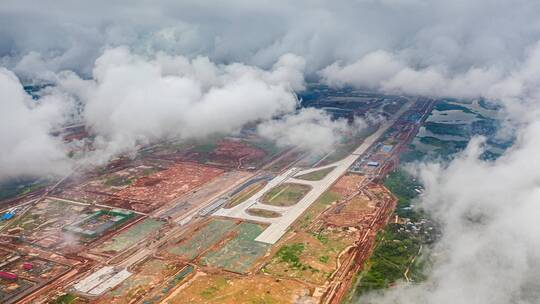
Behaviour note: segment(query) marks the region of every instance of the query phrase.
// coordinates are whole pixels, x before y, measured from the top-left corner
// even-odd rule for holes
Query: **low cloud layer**
[[[170,56],[162,54],[147,58],[135,55],[125,48],[116,48],[107,51],[96,61],[91,80],[83,80],[73,73],[65,73],[60,76],[58,81],[62,89],[72,93],[85,104],[84,117],[86,123],[97,136],[96,142],[99,152],[106,151],[105,156],[112,155],[134,149],[139,145],[166,138],[199,138],[219,132],[226,134],[237,131],[248,122],[271,119],[275,116],[295,111],[298,102],[292,90],[303,89],[303,59],[291,54],[282,56],[271,70],[267,71],[242,64],[216,65],[203,56],[190,60],[181,56]]]
[[[1,137],[3,145],[10,148],[4,150],[0,161],[0,180],[14,177],[65,173],[74,163],[67,156],[69,147],[58,138],[51,135],[52,131],[68,122],[75,104],[79,104],[80,120],[95,135],[94,144],[95,149],[79,156],[78,163],[93,165],[103,163],[120,154],[135,152],[139,147],[166,139],[180,139],[203,138],[216,133],[225,134],[235,133],[248,123],[262,123],[259,131],[264,137],[276,141],[279,145],[296,146],[306,150],[328,151],[340,133],[348,130],[346,121],[333,121],[323,111],[311,110],[297,110],[299,103],[294,92],[304,89],[304,58],[291,54],[282,55],[268,71],[240,63],[226,64],[215,64],[205,57],[189,58],[158,53],[153,56],[136,55],[124,46],[107,50],[97,59],[92,71],[92,78],[84,79],[73,72],[67,71],[52,74],[55,86],[44,91],[40,100],[36,102],[25,92],[16,76],[3,68],[0,83],[4,87],[5,99],[2,103],[2,130],[6,131]],[[304,137],[306,128],[316,132]]]
[[[281,56],[287,53],[296,53],[308,61],[307,71],[314,72],[336,61],[350,64],[362,56],[380,49],[395,52],[415,66],[423,67],[444,64],[455,70],[475,66],[479,67],[494,66],[509,67],[521,56],[523,49],[539,38],[540,22],[537,17],[540,5],[534,0],[374,0],[320,1],[302,0],[293,2],[284,0],[266,1],[229,1],[225,3],[209,0],[174,1],[170,0],[146,1],[116,1],[96,0],[86,4],[65,0],[5,0],[0,7],[0,55],[9,66],[21,74],[35,76],[65,69],[90,74],[94,60],[100,56],[104,47],[128,46],[140,53],[154,53],[158,51],[195,57],[202,54],[217,62],[238,62],[269,67]]]
[[[540,74],[540,43],[535,43],[523,51],[523,61],[516,62],[513,68],[504,69],[498,66],[482,67],[484,68],[472,67],[460,73],[452,72],[448,66],[443,65],[431,66],[423,68],[415,68],[395,54],[380,50],[366,55],[353,63],[346,65],[335,63],[325,68],[319,72],[323,82],[331,86],[337,87],[348,86],[378,90],[386,92],[432,96],[473,98],[484,97],[501,101],[514,103],[518,99],[532,98],[530,88],[533,83],[538,83]]]
[[[63,100],[52,96],[46,97],[38,106],[24,90],[15,74],[3,68],[0,68],[0,91],[2,95],[0,106],[0,160],[0,179],[7,177],[15,177],[27,175],[40,175],[52,173],[59,174],[69,172],[70,165],[66,158],[67,151],[60,140],[50,135],[50,131],[59,126],[59,122],[64,121],[62,116],[66,107]]]
[[[434,264],[429,273],[427,282],[412,286],[404,283],[380,294],[369,294],[361,299],[359,303],[404,303],[408,304],[451,303],[503,304],[510,303],[529,304],[538,303],[540,296],[540,232],[536,219],[540,212],[539,163],[535,160],[540,152],[540,46],[527,51],[526,59],[517,65],[516,69],[505,74],[489,74],[494,81],[486,81],[483,85],[475,86],[475,81],[462,75],[444,79],[449,88],[453,88],[454,95],[442,87],[438,87],[443,95],[460,96],[465,92],[456,89],[458,83],[475,88],[464,90],[478,96],[490,96],[505,106],[505,114],[518,126],[516,143],[505,154],[495,161],[481,161],[484,139],[475,137],[464,152],[447,165],[438,163],[420,164],[415,169],[427,189],[419,204],[442,224],[443,236],[435,248],[436,255]],[[428,81],[422,88],[433,90]]]
[[[349,131],[354,131],[345,120],[332,120],[329,114],[321,110],[309,108],[300,110],[298,113],[288,114],[275,120],[268,121],[259,125],[257,130],[260,135],[275,142],[280,146],[285,147],[295,146],[301,149],[319,154],[326,153],[332,150],[336,143],[339,142],[342,136]]]
[[[535,122],[521,132],[516,147],[494,162],[480,161],[483,140],[475,138],[462,155],[445,167],[440,164],[430,164],[419,166],[418,173],[426,187],[426,192],[421,205],[443,225],[443,236],[435,250],[438,254],[427,282],[412,286],[402,285],[380,294],[372,294],[361,299],[359,303],[405,303],[409,304],[448,303],[476,303],[480,304],[537,303],[540,298],[540,230],[536,224],[540,209],[540,186],[538,182],[539,164],[534,160],[540,151],[540,123]]]

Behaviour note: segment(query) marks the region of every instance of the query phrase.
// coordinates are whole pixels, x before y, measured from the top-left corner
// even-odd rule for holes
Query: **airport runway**
[[[400,116],[412,106],[413,102],[408,102],[389,120],[379,127],[378,130],[364,140],[350,155],[339,161],[321,167],[302,170],[296,168],[292,168],[271,180],[265,187],[250,198],[244,202],[230,209],[220,208],[214,215],[255,221],[270,224],[255,240],[263,243],[274,244],[285,234],[292,223],[314,202],[326,191],[334,184],[334,182],[347,172],[348,168],[380,138],[397,120]],[[307,181],[303,180],[299,183],[310,185],[312,188],[299,202],[292,206],[288,207],[279,207],[271,206],[259,202],[259,199],[269,190],[285,182],[299,182],[293,177],[330,167],[336,167],[320,181]],[[276,218],[266,218],[249,215],[245,211],[250,208],[259,208],[279,212],[283,216]]]

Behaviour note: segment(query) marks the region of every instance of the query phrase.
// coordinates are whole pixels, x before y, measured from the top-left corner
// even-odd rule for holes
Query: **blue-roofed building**
[[[393,148],[393,145],[383,145],[381,149],[384,153],[390,153]]]
[[[0,217],[0,221],[9,220],[15,216],[15,213],[11,212],[7,212],[5,213]]]

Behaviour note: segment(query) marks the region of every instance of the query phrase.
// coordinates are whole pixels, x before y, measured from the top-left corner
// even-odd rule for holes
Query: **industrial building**
[[[70,232],[89,238],[94,238],[99,236],[108,230],[114,227],[117,227],[126,222],[134,216],[134,212],[116,209],[112,210],[100,210],[89,216],[68,226],[64,227],[64,231]]]

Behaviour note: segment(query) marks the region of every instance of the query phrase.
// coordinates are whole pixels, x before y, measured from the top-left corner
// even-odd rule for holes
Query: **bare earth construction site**
[[[341,303],[372,250],[377,234],[391,218],[397,200],[379,181],[398,164],[400,155],[406,148],[433,107],[434,100],[360,93],[355,96],[363,106],[349,114],[358,115],[376,111],[386,118],[364,134],[344,139],[334,151],[316,156],[289,148],[277,148],[246,130],[239,135],[196,142],[170,142],[144,148],[135,159],[119,158],[103,168],[67,178],[54,185],[2,203],[2,214],[12,214],[0,223],[0,303]]]

